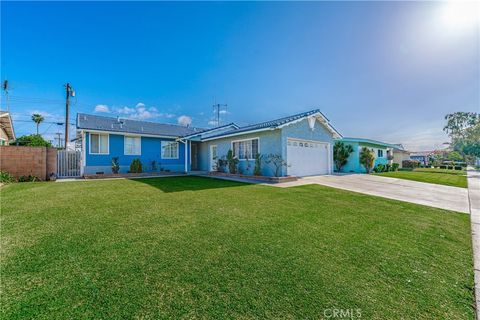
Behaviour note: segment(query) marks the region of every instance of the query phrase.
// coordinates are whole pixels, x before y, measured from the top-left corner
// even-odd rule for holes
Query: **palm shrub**
[[[379,173],[385,171],[385,166],[382,164],[378,164],[373,170],[374,172]]]
[[[213,169],[219,172],[226,172],[226,168],[228,164],[227,160],[226,160],[225,156],[221,156],[223,157],[217,159],[216,165],[217,166]]]
[[[119,157],[113,157],[112,160],[111,165],[112,173],[116,174],[118,173],[120,168],[119,163]]]
[[[340,172],[342,167],[348,162],[348,159],[350,155],[353,151],[353,147],[351,145],[347,145],[340,141],[339,141],[334,144],[333,151],[333,156],[336,169],[337,172]]]
[[[399,165],[399,163],[393,163],[391,169],[392,167],[392,171],[398,171]]]
[[[254,170],[253,174],[257,176],[260,176],[261,174],[261,161],[263,157],[264,156],[259,153],[258,152],[255,156],[255,163]]]
[[[142,173],[142,164],[140,160],[140,159],[136,158],[138,159],[134,159],[130,165],[130,173]]]
[[[368,174],[369,173],[370,173],[373,167],[374,163],[374,155],[372,151],[366,147],[364,147],[361,149],[360,156],[360,164],[364,166]]]
[[[9,183],[15,182],[15,178],[9,173],[5,171],[0,171],[0,183],[8,184]]]
[[[229,173],[233,174],[237,173],[237,166],[239,162],[239,159],[233,155],[233,152],[230,148],[227,153],[226,160],[228,165]]]

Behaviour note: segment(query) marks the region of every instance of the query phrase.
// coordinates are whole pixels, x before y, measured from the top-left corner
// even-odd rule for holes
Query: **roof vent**
[[[316,117],[312,116],[308,117],[308,122],[310,129],[311,130],[313,131],[315,127],[315,125]]]

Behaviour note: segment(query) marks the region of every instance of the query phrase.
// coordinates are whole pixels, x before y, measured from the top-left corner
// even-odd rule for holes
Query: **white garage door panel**
[[[329,173],[329,164],[328,157],[329,153],[328,148],[329,147],[328,143],[317,141],[311,141],[288,139],[287,142],[287,161],[288,165],[287,170],[288,175],[301,176],[317,175]]]

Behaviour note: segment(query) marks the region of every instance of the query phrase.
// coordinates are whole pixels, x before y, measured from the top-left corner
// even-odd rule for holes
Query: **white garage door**
[[[328,157],[329,153],[328,148],[328,143],[317,141],[310,141],[291,139],[287,139],[287,161],[288,165],[287,170],[288,175],[301,176],[317,175],[329,173],[329,161]]]

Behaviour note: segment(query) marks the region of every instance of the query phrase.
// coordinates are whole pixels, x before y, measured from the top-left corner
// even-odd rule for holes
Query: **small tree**
[[[119,163],[119,157],[113,157],[112,159],[111,170],[112,168],[112,173],[116,174],[118,173],[120,168]]]
[[[239,162],[239,159],[233,155],[233,152],[230,148],[227,153],[226,160],[228,165],[229,173],[233,174],[237,173],[237,166]]]
[[[259,153],[258,152],[255,156],[255,163],[254,170],[253,174],[257,176],[261,175],[261,161],[263,157],[264,156]]]
[[[281,173],[281,169],[288,166],[287,162],[279,155],[277,154],[269,154],[267,157],[266,163],[269,164],[273,164],[274,168],[275,176],[278,177],[279,177]]]
[[[453,152],[449,152],[447,158],[448,156],[448,160],[453,161],[463,161],[463,157],[460,153],[456,151],[451,151]]]
[[[39,127],[40,123],[44,121],[44,117],[40,114],[32,114],[32,118],[31,116],[32,121],[36,123],[36,133],[38,136],[39,132]]]
[[[52,147],[52,144],[44,139],[41,135],[31,134],[33,135],[25,135],[18,138],[15,142],[17,145],[24,146],[37,146],[48,147]]]
[[[360,153],[360,164],[364,166],[368,174],[369,173],[370,173],[374,165],[374,155],[372,151],[366,147],[363,147]]]
[[[140,160],[140,159],[136,158],[138,159],[134,159],[130,165],[130,173],[142,173],[142,164]]]
[[[353,147],[350,145],[346,145],[342,142],[338,141],[340,142],[336,142],[333,148],[333,156],[336,169],[337,172],[340,172],[342,167],[346,164],[350,155],[353,151]]]

